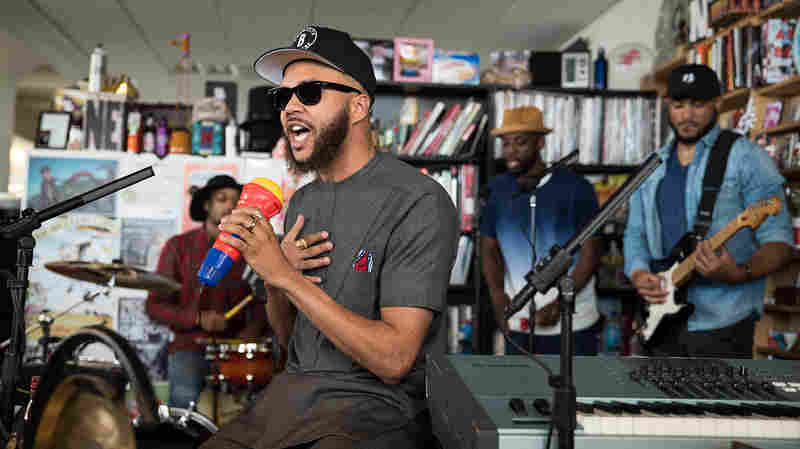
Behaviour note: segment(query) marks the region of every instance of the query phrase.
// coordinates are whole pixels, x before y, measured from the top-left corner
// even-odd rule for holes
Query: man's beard
[[[342,144],[348,135],[349,127],[349,111],[345,107],[327,126],[321,129],[315,141],[312,153],[308,160],[304,161],[298,161],[295,157],[294,153],[291,148],[287,151],[288,155],[287,160],[290,170],[302,175],[311,172],[316,172],[327,169],[339,155],[342,149]]]
[[[707,124],[705,128],[701,129],[694,137],[684,137],[680,135],[677,128],[670,118],[668,120],[669,124],[674,133],[676,141],[681,144],[692,145],[696,143],[700,140],[710,131],[716,126],[718,117],[718,112],[715,111],[712,120]]]

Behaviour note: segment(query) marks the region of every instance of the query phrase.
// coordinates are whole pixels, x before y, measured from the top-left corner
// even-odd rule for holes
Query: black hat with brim
[[[205,186],[196,191],[192,196],[190,207],[190,216],[192,220],[200,222],[205,221],[208,215],[204,207],[205,203],[211,196],[214,191],[224,188],[233,188],[242,191],[242,185],[229,175],[217,175],[210,179]]]

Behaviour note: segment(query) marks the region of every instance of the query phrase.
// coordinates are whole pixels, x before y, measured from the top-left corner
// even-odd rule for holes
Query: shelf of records
[[[638,164],[656,149],[656,127],[658,112],[658,101],[651,91],[630,91],[627,96],[583,95],[560,91],[536,90],[496,90],[492,95],[492,128],[500,127],[505,109],[534,105],[543,111],[545,126],[553,130],[547,137],[542,156],[547,163],[557,161],[577,148],[579,152],[578,163],[589,172],[605,173],[604,166],[622,168]],[[502,158],[502,148],[500,139],[494,139],[489,143],[494,159]]]

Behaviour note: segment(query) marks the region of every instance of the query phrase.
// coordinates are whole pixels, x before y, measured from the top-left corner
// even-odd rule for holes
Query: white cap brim
[[[296,60],[305,59],[309,59],[314,60],[331,67],[343,73],[346,73],[340,67],[315,53],[290,47],[271,50],[260,56],[253,64],[254,71],[263,79],[275,85],[279,85],[283,77],[285,67]]]

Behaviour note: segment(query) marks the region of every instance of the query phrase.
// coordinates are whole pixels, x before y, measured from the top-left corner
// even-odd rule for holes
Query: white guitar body
[[[675,303],[675,287],[672,278],[674,270],[678,267],[679,263],[675,263],[669,270],[658,274],[664,278],[664,286],[668,293],[664,303],[649,303],[647,307],[649,313],[644,326],[639,331],[645,342],[649,341],[655,331],[665,316],[677,313],[687,305]]]
[[[675,302],[676,290],[676,285],[683,286],[689,279],[695,269],[694,248],[691,254],[686,257],[682,255],[687,251],[683,243],[685,239],[697,237],[690,234],[685,235],[670,253],[670,257],[680,258],[684,261],[674,263],[669,270],[659,273],[664,279],[664,288],[668,293],[663,303],[647,303],[648,315],[643,325],[637,330],[646,346],[664,320],[668,321],[664,326],[669,337],[672,333],[670,329],[682,325],[683,320],[688,318],[694,310],[694,304],[679,304]],[[741,228],[747,226],[755,230],[769,216],[776,216],[781,209],[781,199],[776,196],[753,203],[708,240],[712,250],[717,250],[732,236]],[[653,261],[659,263],[659,267],[666,266],[667,261]],[[679,257],[671,254],[679,250]],[[684,296],[681,290],[680,296]]]

